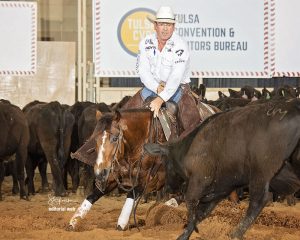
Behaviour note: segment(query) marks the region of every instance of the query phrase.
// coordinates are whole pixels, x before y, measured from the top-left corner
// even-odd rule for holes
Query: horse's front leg
[[[124,205],[123,206],[121,213],[118,219],[117,227],[116,227],[118,231],[123,231],[125,230],[130,218],[131,213],[133,209],[135,201],[139,195],[139,192],[135,190],[131,190],[133,191],[128,192],[126,200]]]
[[[84,219],[87,214],[90,210],[93,204],[105,194],[106,193],[101,192],[97,187],[94,187],[94,189],[92,193],[84,200],[80,206],[76,211],[70,220],[67,229],[68,231],[72,231],[76,229],[76,227],[81,220]]]

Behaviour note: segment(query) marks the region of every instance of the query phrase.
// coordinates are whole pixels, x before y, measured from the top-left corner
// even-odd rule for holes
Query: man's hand
[[[157,97],[150,103],[150,107],[151,111],[155,112],[154,113],[154,117],[158,117],[159,110],[161,106],[164,101],[162,98],[158,97]]]

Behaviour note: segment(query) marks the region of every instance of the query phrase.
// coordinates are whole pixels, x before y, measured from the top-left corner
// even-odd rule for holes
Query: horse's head
[[[154,129],[152,130],[153,134],[150,134],[152,117],[153,113],[149,110],[137,109],[129,109],[131,110],[116,111],[112,116],[110,120],[106,122],[106,125],[101,133],[97,135],[96,144],[97,158],[94,166],[94,170],[98,183],[98,189],[101,185],[101,190],[105,189],[109,176],[113,177],[119,185],[133,187],[136,183],[133,177],[138,172],[140,167],[137,163],[143,160],[143,144],[149,141],[149,137],[155,139],[156,135]]]
[[[100,190],[105,190],[106,186],[106,183],[110,173],[114,170],[115,163],[122,159],[124,154],[124,140],[122,127],[119,123],[120,118],[120,114],[121,113],[117,112],[114,114],[106,117],[106,119],[100,119],[99,124],[101,124],[101,131],[98,131],[96,136],[95,136],[97,157],[94,166],[94,171],[95,175],[98,180],[98,185],[100,185],[102,189]]]
[[[106,190],[111,179],[119,184],[134,186],[137,182],[133,182],[132,177],[138,175],[136,170],[141,168],[139,162],[142,162],[143,156],[143,144],[151,139],[153,141],[156,139],[161,140],[164,136],[162,132],[151,128],[153,125],[153,113],[147,109],[132,109],[117,111],[114,113],[107,113],[101,116],[93,133],[87,142],[71,156],[93,166],[96,177],[96,183],[98,188],[102,191]]]

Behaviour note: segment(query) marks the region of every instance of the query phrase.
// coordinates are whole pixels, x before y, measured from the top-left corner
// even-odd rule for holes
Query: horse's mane
[[[132,108],[130,109],[119,109],[114,112],[110,112],[104,113],[98,121],[97,128],[97,130],[102,132],[103,131],[107,128],[111,126],[113,120],[118,118],[122,116],[122,113],[146,113],[150,112],[151,114],[151,110],[146,108]]]

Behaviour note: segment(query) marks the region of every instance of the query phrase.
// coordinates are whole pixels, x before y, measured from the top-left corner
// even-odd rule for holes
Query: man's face
[[[157,34],[157,37],[159,41],[166,41],[171,37],[173,33],[175,28],[175,24],[173,23],[169,23],[157,22],[154,24],[154,28]]]

